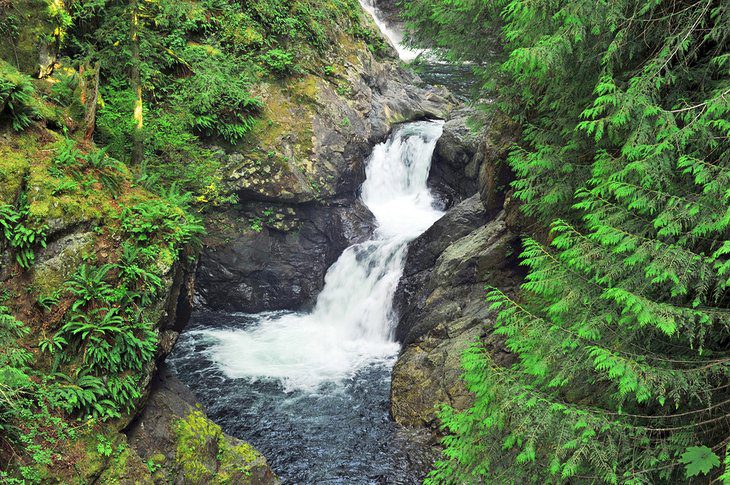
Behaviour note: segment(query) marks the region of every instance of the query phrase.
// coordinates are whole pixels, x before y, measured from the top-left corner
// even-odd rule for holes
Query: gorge
[[[0,0],[0,484],[415,484],[434,485],[484,483],[730,484],[730,101],[730,9],[724,1],[326,0]]]
[[[442,213],[433,208],[434,201],[426,185],[432,153],[441,132],[440,122],[415,122],[397,127],[387,141],[374,148],[367,164],[366,179],[360,192],[363,203],[374,214],[376,227],[372,239],[348,247],[328,271],[324,287],[311,311],[306,313],[202,314],[193,317],[194,326],[185,332],[169,360],[181,380],[191,386],[216,421],[228,432],[247,439],[271,458],[275,472],[288,483],[323,483],[327,482],[368,483],[385,480],[389,483],[412,483],[421,478],[429,460],[410,462],[418,458],[417,445],[408,443],[404,432],[390,423],[388,416],[389,373],[399,348],[394,338],[395,324],[392,301],[403,267],[407,243],[428,228]]]

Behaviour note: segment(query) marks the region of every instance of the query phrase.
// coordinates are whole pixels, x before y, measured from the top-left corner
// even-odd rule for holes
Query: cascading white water
[[[403,270],[407,244],[431,226],[443,213],[435,209],[433,198],[426,184],[435,145],[442,132],[443,122],[425,122],[409,123],[398,128],[387,141],[375,147],[367,165],[366,180],[362,187],[362,199],[375,216],[377,227],[372,240],[347,248],[326,275],[324,287],[311,313],[263,313],[255,316],[256,324],[247,330],[199,330],[203,338],[212,340],[209,356],[229,378],[267,378],[280,380],[287,391],[300,390],[315,391],[325,382],[335,382],[351,376],[366,365],[379,362],[391,362],[400,347],[393,339],[394,321],[392,310],[393,296]]]
[[[375,0],[360,0],[360,3],[364,10],[369,13],[380,30],[392,43],[398,52],[400,59],[406,62],[412,61],[425,51],[418,49],[413,49],[405,45],[403,32],[396,26],[388,24],[381,15],[381,13],[375,4]]]

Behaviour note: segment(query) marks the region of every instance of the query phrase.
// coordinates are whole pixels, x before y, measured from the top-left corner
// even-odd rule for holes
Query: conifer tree
[[[405,4],[413,39],[445,47],[457,58],[477,61],[494,103],[522,125],[522,136],[508,160],[517,177],[512,186],[526,213],[552,229],[549,245],[526,237],[521,261],[530,271],[517,297],[492,290],[487,297],[500,312],[495,330],[519,358],[514,367],[499,367],[480,343],[475,344],[464,356],[465,380],[475,396],[474,406],[460,413],[446,407],[440,415],[447,432],[444,454],[427,481],[431,483],[513,483],[536,482],[677,483],[698,475],[728,481],[720,463],[730,443],[730,169],[730,51],[730,4],[718,0],[682,1],[640,0],[541,2],[525,0],[416,0]],[[499,33],[502,42],[497,49],[492,43],[493,33]],[[500,62],[481,63],[497,55]]]

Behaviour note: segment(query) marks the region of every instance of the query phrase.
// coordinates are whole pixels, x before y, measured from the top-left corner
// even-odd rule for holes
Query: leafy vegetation
[[[29,78],[17,72],[0,59],[0,120],[8,119],[14,131],[20,131],[30,126],[32,119],[38,115],[37,109],[34,104],[33,95],[34,90]]]
[[[22,268],[27,269],[31,267],[35,260],[35,253],[38,248],[46,247],[45,234],[46,226],[34,227],[29,223],[28,218],[27,202],[25,197],[21,197],[20,204],[21,208],[17,210],[14,206],[7,204],[0,205],[0,224],[1,234],[10,248],[15,254],[15,258],[17,262]]]
[[[494,106],[510,114],[523,131],[508,161],[516,176],[512,186],[526,213],[551,229],[549,241],[525,238],[522,262],[530,271],[518,297],[491,290],[488,298],[500,312],[496,329],[519,359],[512,368],[499,367],[479,343],[464,355],[464,378],[475,396],[474,406],[461,413],[447,408],[440,413],[447,435],[444,456],[428,479],[428,483],[469,483],[484,478],[496,482],[549,482],[677,483],[695,475],[719,480],[721,455],[728,445],[728,316],[730,195],[729,106],[730,82],[730,11],[724,2],[573,1],[565,2],[415,0],[405,5],[414,40],[424,39],[448,49],[452,57],[480,62],[478,70]]]
[[[0,215],[0,461],[0,483],[70,482],[100,475],[98,467],[117,458],[117,441],[107,433],[135,413],[159,353],[159,325],[173,274],[200,247],[204,229],[200,212],[238,200],[224,188],[226,151],[249,142],[266,111],[261,92],[270,84],[283,91],[292,78],[321,72],[339,57],[330,55],[345,35],[381,41],[362,23],[356,0],[302,0],[122,1],[110,0],[65,2],[36,0],[0,3],[0,34],[9,41],[0,46]],[[253,451],[221,444],[221,468],[237,474],[232,456]],[[150,473],[162,465],[150,461]]]

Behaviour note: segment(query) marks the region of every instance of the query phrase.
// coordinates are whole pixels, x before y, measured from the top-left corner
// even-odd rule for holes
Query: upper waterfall
[[[404,41],[405,37],[401,27],[388,22],[380,10],[376,5],[375,0],[360,0],[360,3],[364,10],[369,13],[380,30],[391,42],[397,51],[400,58],[405,62],[409,62],[417,58],[424,51],[420,49],[414,49],[406,46]]]

